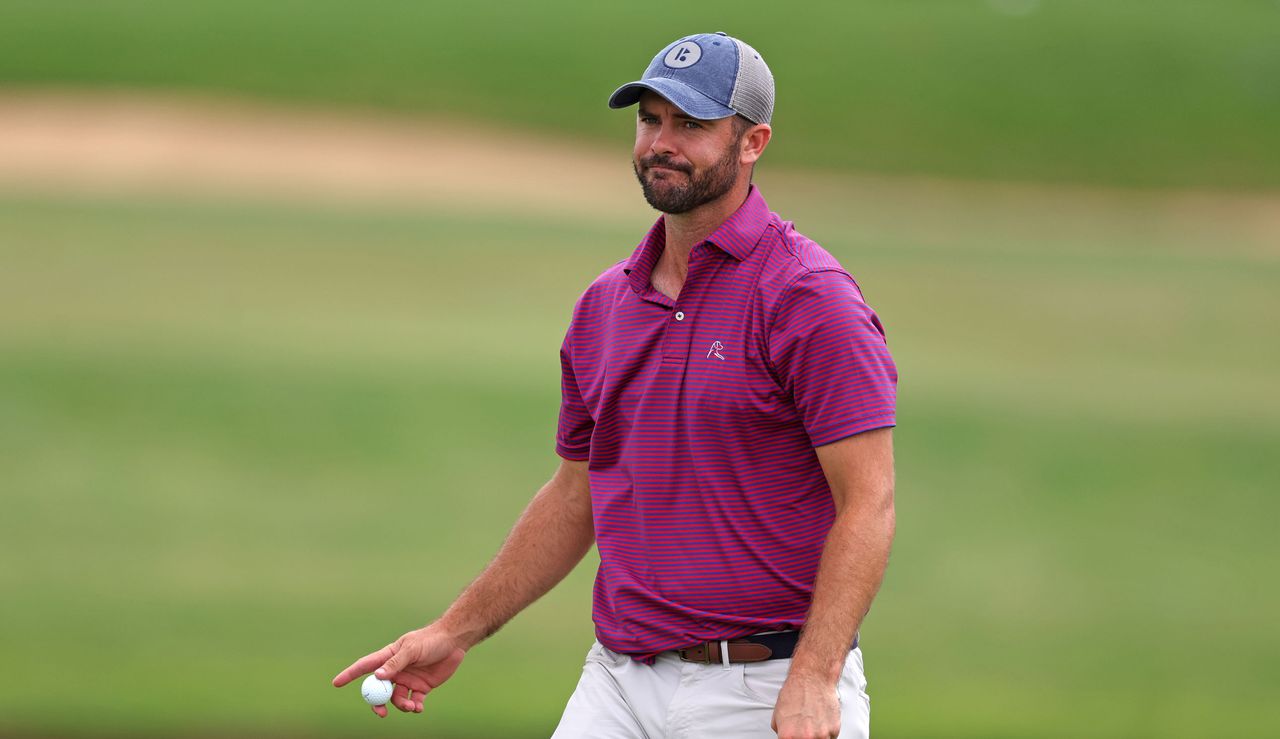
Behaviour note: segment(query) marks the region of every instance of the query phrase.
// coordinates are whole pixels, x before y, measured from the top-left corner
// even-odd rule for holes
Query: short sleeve
[[[594,421],[588,412],[580,392],[575,376],[572,363],[573,326],[571,325],[560,350],[562,398],[557,430],[556,449],[557,454],[565,459],[581,461],[589,458],[590,443],[594,427]]]
[[[781,385],[792,398],[812,445],[818,447],[864,431],[895,425],[897,373],[879,319],[866,303],[852,278],[840,270],[810,272],[796,279],[782,296],[767,338],[768,357]]]

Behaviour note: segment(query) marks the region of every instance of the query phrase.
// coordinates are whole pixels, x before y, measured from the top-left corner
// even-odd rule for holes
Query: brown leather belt
[[[722,644],[728,656],[727,663],[747,663],[764,661],[772,659],[784,659],[792,656],[799,637],[799,631],[787,631],[767,634],[757,634],[724,641],[707,641],[691,647],[675,650],[682,661],[707,664],[722,663],[726,661],[722,652]],[[851,650],[859,645],[856,635]]]

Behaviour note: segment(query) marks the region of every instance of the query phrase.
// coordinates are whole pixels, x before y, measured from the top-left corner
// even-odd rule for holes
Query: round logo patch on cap
[[[693,41],[684,41],[673,47],[664,57],[664,64],[670,68],[679,69],[691,66],[700,60],[702,53],[701,47]]]

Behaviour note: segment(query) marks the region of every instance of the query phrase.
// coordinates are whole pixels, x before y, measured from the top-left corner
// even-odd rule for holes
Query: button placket
[[[685,282],[677,300],[673,305],[672,322],[668,324],[663,350],[663,362],[683,362],[688,359],[690,342],[692,337],[692,314],[683,309],[688,305],[696,305],[699,286],[700,274],[707,266],[707,246],[705,242],[695,246],[691,252],[689,266]]]
[[[692,321],[686,320],[688,317],[683,310],[675,310],[668,325],[665,337],[663,351],[663,362],[685,361],[687,353],[688,336]],[[682,302],[686,296],[681,294]]]

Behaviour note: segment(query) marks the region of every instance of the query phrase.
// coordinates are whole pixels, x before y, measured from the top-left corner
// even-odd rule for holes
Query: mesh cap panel
[[[729,106],[754,123],[769,123],[773,112],[775,96],[774,80],[770,70],[760,54],[753,48],[740,40],[732,38],[738,49],[739,67]]]

